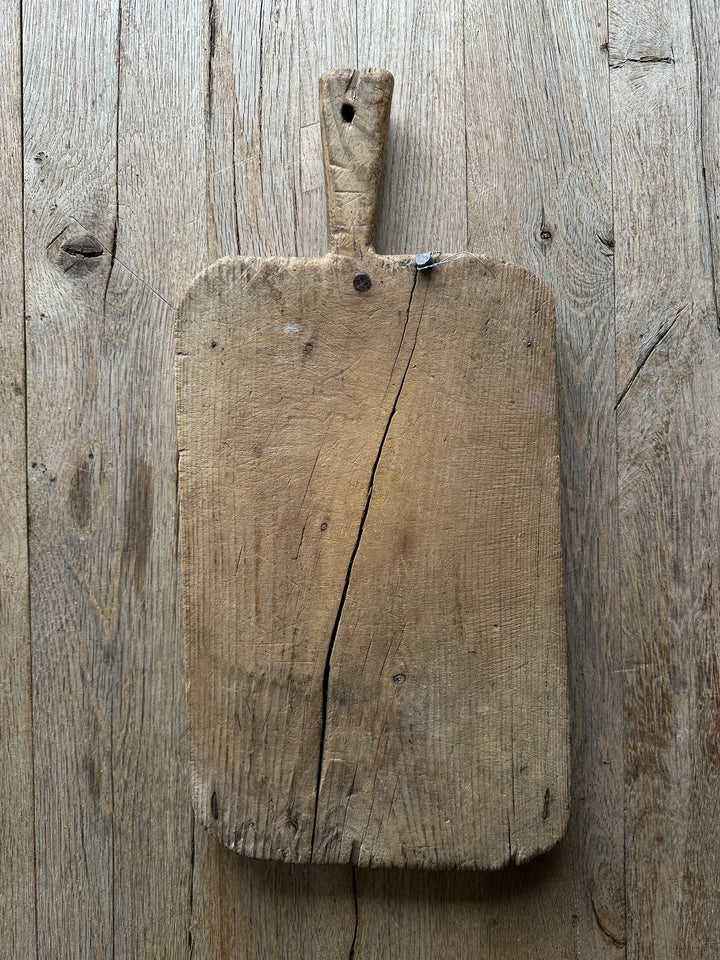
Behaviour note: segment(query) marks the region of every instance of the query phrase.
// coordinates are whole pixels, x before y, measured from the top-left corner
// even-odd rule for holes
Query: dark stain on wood
[[[92,446],[84,447],[76,462],[70,480],[68,494],[68,512],[72,526],[80,533],[84,535],[88,534],[94,526],[99,498],[99,491],[103,478],[102,459],[98,450]]]
[[[101,797],[101,784],[102,778],[100,765],[97,758],[93,744],[89,744],[85,754],[83,764],[87,777],[87,783],[88,793],[95,803],[99,804]]]
[[[144,586],[148,554],[152,535],[154,510],[153,467],[143,460],[137,459],[132,462],[129,484],[130,493],[127,507],[124,552],[125,559],[133,564],[135,589],[140,589]]]

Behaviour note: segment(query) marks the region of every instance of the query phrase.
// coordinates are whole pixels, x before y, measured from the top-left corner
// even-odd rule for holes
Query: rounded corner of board
[[[556,813],[553,824],[547,836],[542,837],[536,848],[523,857],[518,857],[517,863],[527,862],[550,853],[563,841],[567,834],[570,821],[570,795],[568,791],[563,797],[555,799]]]
[[[529,285],[534,291],[534,299],[538,304],[538,312],[545,306],[545,316],[554,321],[555,317],[555,297],[546,283],[532,269],[510,261],[493,261],[487,260],[487,264],[493,267],[501,267],[505,272],[505,276],[514,276],[520,283]]]
[[[204,295],[208,286],[212,287],[214,276],[236,261],[244,264],[245,258],[234,256],[228,256],[217,260],[208,265],[197,274],[193,278],[185,287],[177,300],[176,309],[176,322],[179,324],[187,304],[191,302],[196,294],[200,293]]]

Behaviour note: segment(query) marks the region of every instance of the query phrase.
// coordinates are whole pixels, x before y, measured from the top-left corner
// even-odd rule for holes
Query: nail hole
[[[394,675],[392,679],[394,684],[399,685],[403,684],[406,680],[406,676],[402,673],[397,673],[399,674]]]
[[[356,291],[360,293],[365,293],[371,288],[372,284],[371,278],[365,274],[359,274],[354,277],[353,284]]]
[[[345,122],[350,123],[354,119],[355,113],[355,108],[349,103],[344,103],[341,108],[341,114],[342,118]]]

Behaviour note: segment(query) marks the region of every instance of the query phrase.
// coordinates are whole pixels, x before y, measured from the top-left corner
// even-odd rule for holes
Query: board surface
[[[411,258],[365,255],[364,260],[223,260],[198,278],[182,304],[178,325],[177,362],[181,527],[193,797],[199,817],[230,848],[257,857],[384,865],[492,867],[527,858],[555,842],[564,830],[568,801],[566,677],[561,592],[561,563],[553,307],[544,286],[520,267],[465,258],[417,272]]]
[[[414,258],[378,256],[373,248],[393,77],[383,71],[341,71],[323,75],[320,91],[331,253],[319,260],[234,258],[217,262],[195,280],[179,306],[176,340],[180,513],[190,746],[194,803],[201,821],[229,848],[258,858],[390,866],[491,868],[526,859],[555,844],[565,828],[568,808],[568,722],[562,584],[554,306],[541,281],[519,267],[467,255],[436,257],[430,269],[419,269]]]

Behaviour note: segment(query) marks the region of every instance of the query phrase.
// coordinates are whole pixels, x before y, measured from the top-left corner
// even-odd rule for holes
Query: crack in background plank
[[[705,109],[703,62],[696,32],[694,3],[690,2],[689,7],[689,14],[692,44],[695,57],[699,145],[702,182],[702,190],[707,221],[707,232],[708,236],[710,279],[714,306],[716,313],[716,325],[720,331],[720,301],[716,277],[715,254],[715,240],[712,215],[707,180],[707,166],[704,131]]]
[[[352,890],[355,916],[354,931],[348,957],[348,960],[354,960],[356,943],[357,939],[359,923],[359,910],[357,884],[357,866],[353,864],[352,869]]]
[[[625,398],[630,389],[654,352],[671,331],[687,307],[682,307],[677,312],[675,317],[668,326],[662,330],[656,335],[645,353],[640,360],[629,380],[616,401],[615,410],[617,410]]]

